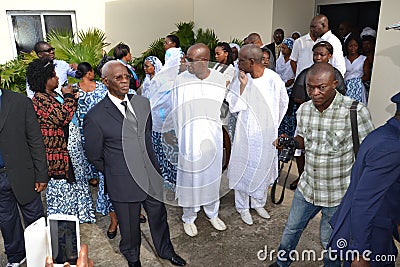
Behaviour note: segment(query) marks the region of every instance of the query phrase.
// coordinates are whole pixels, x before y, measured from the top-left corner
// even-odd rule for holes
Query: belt
[[[0,167],[0,173],[2,173],[6,172],[6,167]]]

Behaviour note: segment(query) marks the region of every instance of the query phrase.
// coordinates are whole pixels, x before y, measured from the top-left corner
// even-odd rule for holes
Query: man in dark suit
[[[105,176],[106,188],[116,212],[119,223],[121,236],[120,251],[127,258],[129,266],[141,266],[139,254],[141,239],[139,216],[142,204],[148,216],[149,226],[155,248],[159,257],[169,260],[172,264],[180,266],[186,265],[186,261],[176,254],[170,240],[170,236],[166,210],[164,205],[161,201],[163,180],[159,173],[159,169],[151,143],[151,122],[150,105],[148,99],[140,96],[133,96],[130,101],[127,95],[131,76],[125,66],[117,61],[108,61],[102,69],[102,78],[109,91],[108,95],[87,113],[84,119],[85,150],[88,158]]]
[[[24,234],[18,209],[19,208],[23,217],[25,227],[29,225],[44,215],[43,205],[41,201],[40,192],[45,190],[48,180],[46,155],[42,136],[37,117],[30,99],[23,95],[4,89],[0,89],[0,225],[8,261],[7,266],[18,266],[25,258],[25,253]]]
[[[370,133],[362,143],[352,170],[350,185],[338,209],[330,222],[333,228],[330,240],[330,247],[341,255],[345,255],[345,266],[360,266],[364,267],[375,266],[395,266],[395,258],[397,254],[397,249],[393,239],[399,240],[398,226],[400,222],[400,93],[391,98],[397,105],[396,115],[384,125]],[[359,259],[351,257],[349,250],[359,252]],[[366,255],[369,259],[361,256]]]
[[[266,45],[266,47],[271,50],[274,57],[275,63],[279,55],[281,49],[281,45],[283,41],[284,37],[284,33],[283,29],[276,29],[274,32],[273,37],[274,41],[271,43]]]

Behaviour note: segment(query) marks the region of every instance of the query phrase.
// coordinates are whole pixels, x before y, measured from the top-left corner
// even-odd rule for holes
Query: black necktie
[[[132,120],[136,121],[135,115],[132,112],[128,107],[127,102],[128,101],[123,101],[122,100],[121,105],[123,105],[125,110],[125,115],[126,119],[130,120],[134,119]]]
[[[122,101],[121,104],[122,105],[124,106],[125,112],[126,113],[128,108],[127,103],[127,101]]]

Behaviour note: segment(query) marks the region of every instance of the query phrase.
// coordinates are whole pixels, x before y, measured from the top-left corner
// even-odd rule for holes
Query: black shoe
[[[186,261],[178,255],[176,254],[175,254],[169,259],[168,259],[173,265],[180,266],[184,266],[186,265]]]
[[[139,218],[140,216],[140,223],[146,223],[147,219],[146,218],[143,214],[140,214]]]
[[[276,263],[278,262],[275,262],[270,265],[268,266],[271,267],[281,267]]]
[[[107,231],[107,237],[110,239],[114,239],[116,237],[117,233],[117,228],[116,230],[111,232],[112,231]]]
[[[133,263],[132,262],[128,262],[128,266],[131,267],[141,267],[141,263],[140,260],[137,261]]]

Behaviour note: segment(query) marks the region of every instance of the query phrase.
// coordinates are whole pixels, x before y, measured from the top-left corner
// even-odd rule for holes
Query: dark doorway
[[[339,24],[344,21],[350,22],[355,27],[355,31],[361,32],[364,27],[370,27],[377,31],[380,9],[381,1],[371,1],[369,2],[347,3],[339,4],[319,5],[318,7],[319,13],[323,14],[327,16],[329,20],[329,24],[332,31],[336,35]]]

